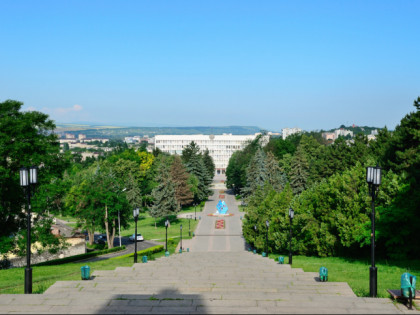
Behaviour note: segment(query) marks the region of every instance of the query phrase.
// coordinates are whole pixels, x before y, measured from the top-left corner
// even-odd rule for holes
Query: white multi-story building
[[[297,127],[293,128],[283,128],[282,131],[282,138],[283,140],[287,138],[289,136],[293,134],[302,132],[302,129],[300,128],[296,128]]]
[[[181,155],[182,154],[182,150],[192,142],[196,143],[199,146],[201,153],[207,149],[209,150],[209,155],[212,157],[215,164],[215,175],[220,174],[225,174],[228,163],[230,158],[235,151],[243,149],[247,145],[248,141],[254,140],[259,134],[259,133],[252,135],[234,135],[230,134],[216,135],[155,135],[155,148],[157,148],[164,152]],[[268,142],[269,136],[267,134],[262,140],[264,143]]]
[[[334,131],[335,135],[335,139],[336,139],[340,136],[346,137],[347,135],[351,135],[349,136],[353,137],[353,131],[347,130],[343,128],[339,128],[341,129],[337,129]]]

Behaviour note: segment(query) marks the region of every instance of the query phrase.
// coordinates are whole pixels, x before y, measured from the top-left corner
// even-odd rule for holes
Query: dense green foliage
[[[21,254],[25,254],[26,234],[26,214],[24,210],[26,202],[26,193],[20,185],[19,180],[19,168],[35,165],[39,166],[38,181],[32,203],[33,220],[32,239],[36,239],[40,244],[54,251],[64,244],[57,238],[50,234],[51,219],[45,215],[47,209],[43,206],[47,196],[51,196],[50,201],[54,203],[54,195],[62,193],[54,187],[54,178],[59,178],[67,163],[67,157],[60,154],[57,138],[52,132],[55,126],[46,114],[34,111],[21,112],[22,102],[8,100],[0,104],[0,253],[4,254],[11,251]]]
[[[258,142],[251,143],[242,151],[236,152],[230,160],[227,172],[227,185],[239,192],[238,187],[243,188],[241,192],[246,199],[247,205],[243,229],[246,240],[260,250],[265,249],[265,219],[270,221],[268,246],[270,252],[288,251],[290,221],[288,215],[289,206],[294,209],[292,249],[295,253],[322,256],[333,256],[340,255],[351,256],[368,254],[370,246],[371,224],[370,220],[371,202],[366,181],[366,167],[378,164],[382,167],[382,181],[376,200],[376,227],[377,253],[383,257],[420,257],[420,243],[415,233],[420,225],[420,132],[420,97],[414,103],[416,111],[405,116],[393,132],[389,132],[386,128],[379,130],[376,140],[369,141],[363,133],[358,134],[350,141],[340,138],[330,145],[325,144],[319,137],[309,134],[294,135],[284,140],[280,138],[272,138],[262,151]],[[264,160],[264,153],[273,155],[283,177],[282,185],[275,186],[269,179],[269,175],[279,171],[268,170]]]
[[[81,155],[65,148],[61,154],[57,136],[53,133],[55,126],[45,113],[33,112],[21,112],[22,103],[10,100],[0,104],[0,215],[0,253],[5,256],[12,252],[23,255],[26,249],[26,215],[23,209],[26,203],[25,193],[19,183],[19,167],[35,165],[39,167],[39,183],[33,192],[32,203],[33,219],[32,240],[43,247],[39,251],[48,249],[55,252],[66,245],[62,238],[52,235],[51,226],[55,215],[67,215],[75,218],[77,228],[86,231],[92,245],[95,231],[107,234],[108,248],[112,248],[119,224],[123,229],[129,227],[132,220],[132,210],[139,207],[142,213],[148,212],[157,218],[175,214],[179,209],[207,199],[215,165],[207,152],[201,153],[198,147],[191,151],[187,160],[181,161],[179,157],[171,157],[158,151],[151,153],[147,152],[145,146],[130,149],[125,143],[112,140],[108,145],[112,146],[113,150],[98,158],[88,158],[83,160]]]

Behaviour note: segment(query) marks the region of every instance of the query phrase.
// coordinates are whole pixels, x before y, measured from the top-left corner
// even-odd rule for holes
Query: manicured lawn
[[[142,234],[145,240],[152,240],[165,241],[165,219],[160,219],[156,220],[156,228],[155,225],[155,219],[151,217],[147,214],[141,214],[139,218],[138,225],[138,233]],[[191,236],[199,221],[197,216],[197,220],[191,219],[178,219],[174,216],[171,216],[170,221],[170,225],[168,228],[168,238],[175,238],[180,237],[180,225],[182,224],[183,228],[182,237],[186,239],[191,238],[188,236],[189,228],[189,222],[191,227]],[[121,236],[129,236],[135,233],[135,225],[133,221],[129,228],[121,230]]]
[[[185,206],[187,207],[183,207],[179,213],[186,213],[190,212],[191,213],[194,215],[194,206]],[[201,212],[204,207],[205,202],[202,202],[196,206],[196,212]]]
[[[301,268],[307,272],[319,272],[319,268],[323,266],[328,269],[328,281],[335,282],[347,282],[357,296],[369,296],[369,273],[370,261],[366,260],[359,260],[335,257],[321,258],[317,257],[293,256],[293,268]],[[389,261],[380,261],[376,263],[378,270],[378,297],[384,297],[389,298],[390,296],[386,289],[399,289],[401,275],[405,272],[409,272],[418,278],[420,275],[420,261],[416,260],[404,261]],[[269,257],[277,259],[279,255],[270,254]],[[286,264],[288,261],[288,254],[283,255]]]
[[[74,263],[69,263],[60,265],[46,266],[33,266],[33,293],[42,293],[57,281],[76,280],[81,280],[81,267],[85,265],[89,265],[91,269],[91,273],[95,270],[113,270],[117,267],[124,266],[133,266],[133,254],[130,254],[119,257],[94,262]],[[24,268],[12,268],[14,269],[0,270],[0,294],[24,294]],[[178,243],[176,240],[173,244],[169,243],[168,248],[169,252],[173,254]],[[154,259],[164,255],[164,251],[153,254],[148,260]],[[141,256],[139,260],[141,262]]]

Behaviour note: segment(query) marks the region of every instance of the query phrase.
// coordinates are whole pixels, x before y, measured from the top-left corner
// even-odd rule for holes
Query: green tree
[[[197,193],[196,197],[198,200],[196,201],[202,201],[206,200],[211,193],[209,187],[211,183],[212,179],[208,173],[203,161],[200,155],[193,155],[190,159],[186,164],[186,168],[189,174],[193,175],[198,179]]]
[[[19,167],[35,165],[39,166],[38,177],[38,183],[33,199],[32,212],[37,213],[33,217],[32,239],[43,239],[44,244],[48,244],[52,250],[61,246],[61,240],[53,237],[50,232],[51,219],[44,215],[46,209],[38,207],[41,203],[37,201],[37,190],[45,191],[43,185],[49,185],[54,178],[61,178],[63,170],[66,166],[62,157],[56,135],[53,132],[55,125],[48,117],[48,115],[35,111],[21,112],[22,102],[11,100],[0,103],[0,253],[6,253],[15,249],[19,254],[24,254],[26,246],[19,247],[20,244],[25,244],[26,234],[26,215],[22,210],[26,203],[25,193],[19,183]],[[42,199],[48,197],[44,193]]]
[[[193,200],[194,195],[188,182],[189,176],[184,165],[182,163],[181,158],[177,155],[173,156],[173,160],[170,171],[171,173],[171,178],[175,186],[175,192],[176,198],[180,206],[190,204]]]
[[[227,176],[226,186],[229,188],[234,188],[235,192],[239,192],[246,186],[247,182],[247,169],[250,161],[253,157],[258,148],[261,148],[261,140],[262,138],[260,134],[253,140],[248,142],[244,149],[233,153],[229,161],[226,171],[226,178]]]
[[[210,150],[206,149],[203,154],[202,157],[208,173],[212,179],[215,173],[215,165],[212,157],[210,156],[209,151]]]
[[[267,152],[265,164],[266,164],[267,178],[269,184],[277,191],[281,191],[285,186],[287,182],[287,178],[285,174],[281,169],[279,165],[279,162],[271,152]]]
[[[155,227],[156,225],[156,219],[167,216],[172,214],[176,214],[180,209],[176,197],[175,185],[171,179],[170,172],[170,168],[167,162],[167,158],[163,157],[159,167],[157,176],[156,180],[158,184],[152,191],[153,204],[150,210],[151,216],[155,218]]]
[[[199,146],[193,141],[183,149],[182,154],[182,161],[185,163],[183,164],[188,164],[191,159],[191,158],[201,155]]]
[[[256,152],[254,156],[251,160],[248,166],[246,176],[247,174],[247,180],[246,185],[241,192],[244,197],[250,196],[258,187],[263,187],[265,183],[268,179],[266,165],[266,154],[260,147]]]
[[[290,184],[295,194],[298,194],[305,190],[308,186],[308,176],[309,166],[302,146],[299,146],[293,158],[291,163],[290,178]]]

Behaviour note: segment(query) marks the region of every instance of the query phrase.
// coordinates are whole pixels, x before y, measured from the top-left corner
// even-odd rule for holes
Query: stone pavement
[[[193,252],[215,252],[223,251],[236,252],[246,250],[246,244],[242,234],[242,223],[241,218],[244,214],[238,210],[237,202],[232,194],[227,191],[224,185],[214,185],[213,194],[206,203],[202,213],[201,214],[201,219],[195,230],[195,237],[192,239],[183,241],[183,248],[188,248]],[[222,194],[226,197],[224,199],[228,207],[228,213],[234,216],[221,216],[217,217],[208,215],[216,213],[216,206],[219,200],[218,196]],[[225,229],[215,229],[215,224],[218,219],[225,219]],[[226,191],[226,193],[221,193],[221,191]]]
[[[114,270],[95,271],[91,281],[58,281],[42,295],[0,295],[0,313],[38,313],[71,314],[75,313],[92,314],[117,313],[138,314],[172,314],[251,313],[255,314],[278,313],[333,313],[364,314],[407,313],[418,314],[418,311],[410,311],[403,305],[395,306],[390,299],[357,298],[347,283],[317,281],[317,273],[304,272],[298,268],[292,268],[288,265],[281,265],[271,260],[244,250],[244,242],[240,236],[236,236],[237,230],[241,223],[240,214],[235,207],[236,202],[231,195],[226,199],[229,207],[235,215],[226,219],[226,231],[214,231],[214,217],[207,217],[204,213],[197,230],[198,234],[189,245],[190,251],[162,258],[143,264],[135,264],[131,267],[118,267]],[[214,212],[213,204],[217,201],[215,195],[206,206],[205,213]],[[239,239],[227,240],[232,237]]]

